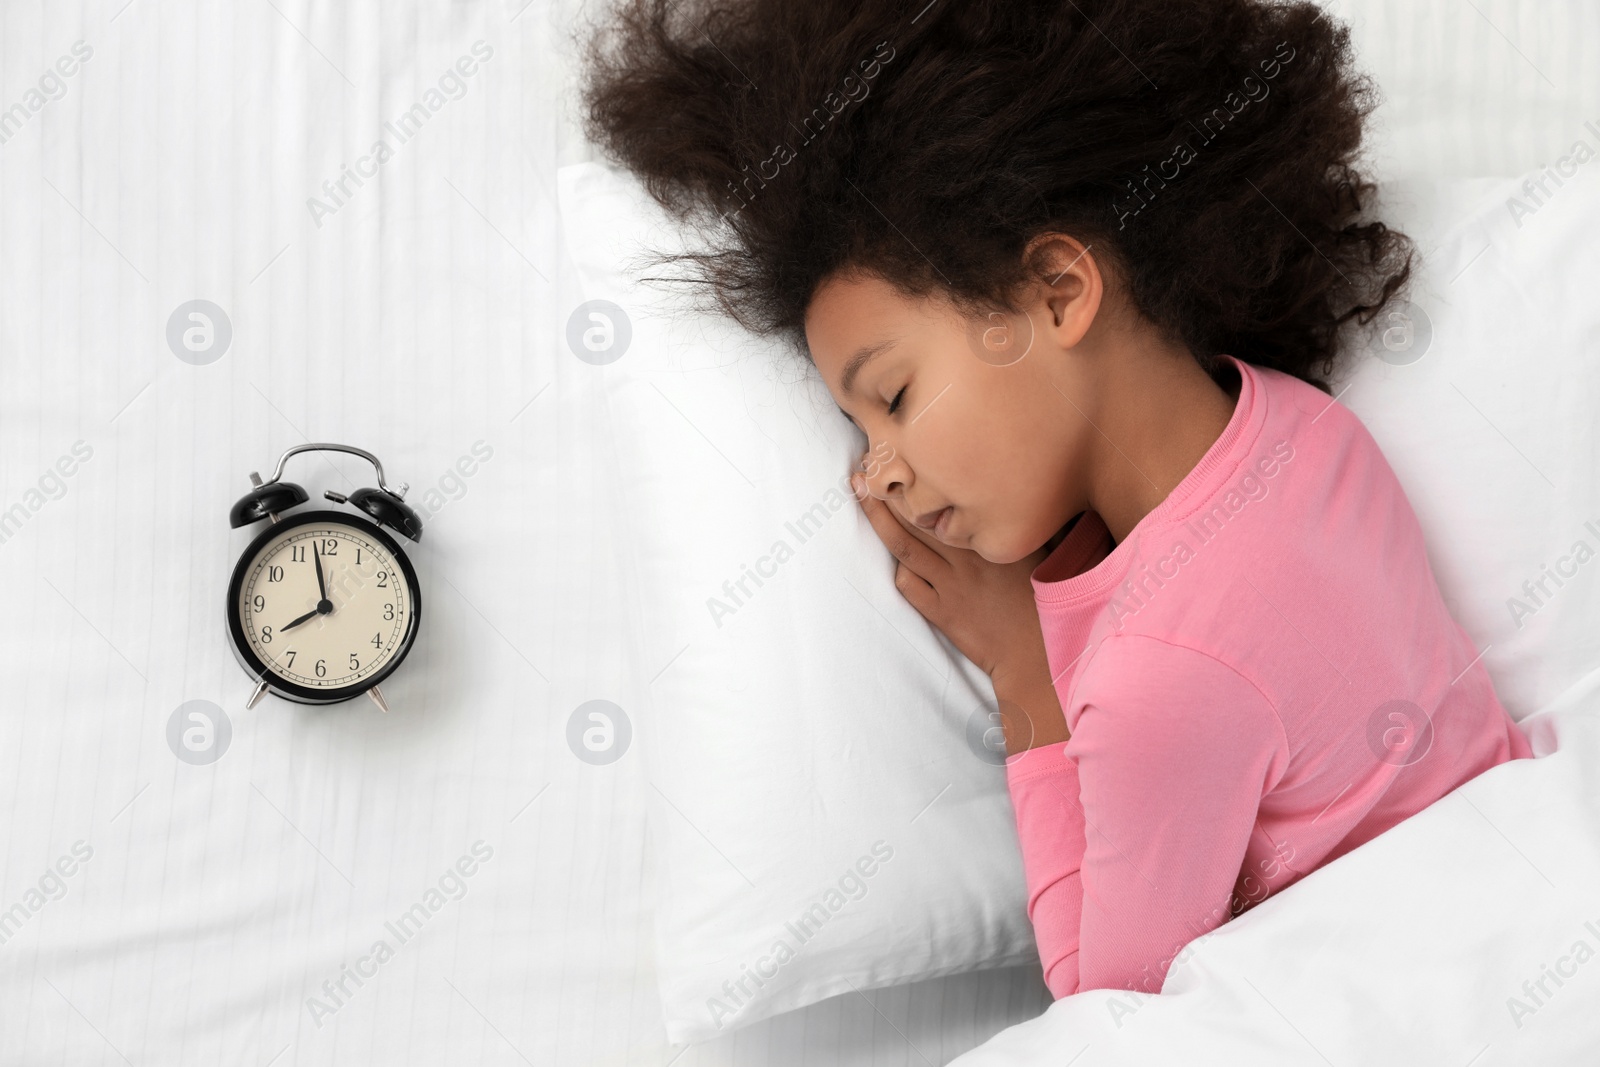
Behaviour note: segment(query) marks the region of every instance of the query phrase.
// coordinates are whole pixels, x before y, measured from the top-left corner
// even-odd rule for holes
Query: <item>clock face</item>
[[[409,647],[418,611],[414,572],[392,539],[373,525],[335,512],[309,513],[267,528],[247,552],[233,581],[237,591],[230,598],[234,635],[252,671],[264,670],[274,685],[311,701],[341,699],[370,687],[396,666]]]

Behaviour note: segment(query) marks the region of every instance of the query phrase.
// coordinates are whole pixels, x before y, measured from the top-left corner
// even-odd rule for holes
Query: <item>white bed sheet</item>
[[[94,853],[0,948],[0,1063],[492,1063],[766,1065],[943,1063],[1050,1003],[1035,969],[960,976],[828,1001],[685,1051],[664,1043],[651,972],[644,783],[633,759],[589,767],[565,749],[566,717],[589,698],[627,704],[660,666],[634,662],[620,640],[623,596],[610,535],[623,502],[608,494],[606,428],[592,369],[561,347],[567,314],[579,300],[559,247],[553,170],[589,157],[570,113],[572,3],[216,5],[46,5],[38,0],[0,8],[0,107],[16,103],[80,39],[94,54],[0,146],[0,507],[11,507],[79,439],[94,453],[0,550],[0,910],[15,904],[79,840]],[[269,701],[243,712],[249,685],[228,651],[219,611],[228,572],[248,533],[226,529],[225,510],[287,447],[311,439],[369,447],[417,500],[481,440],[494,454],[430,520],[417,560],[425,605],[423,642],[384,689],[394,710],[385,718],[363,703],[317,709]],[[1600,77],[1594,11],[1579,2],[1385,5],[1341,3],[1388,98],[1382,160],[1394,173],[1515,173],[1569,143]],[[307,1004],[479,840],[494,850],[466,888],[318,1027]],[[366,184],[317,224],[306,206],[480,39],[495,53]],[[195,297],[221,304],[234,326],[230,351],[209,367],[180,363],[163,339],[170,312]],[[230,750],[210,767],[179,763],[164,740],[168,716],[190,698],[223,704],[234,726]],[[343,458],[301,461],[287,473],[313,492],[371,484],[369,472]]]
[[[636,751],[605,767],[578,761],[565,743],[568,715],[591,698],[628,706],[645,679],[624,643],[606,422],[593,368],[565,349],[566,317],[581,299],[561,249],[552,174],[580,149],[561,109],[565,13],[542,4],[287,4],[163,7],[138,1],[79,8],[14,4],[0,10],[6,106],[80,40],[93,53],[0,149],[0,507],[23,503],[43,472],[80,440],[90,457],[0,547],[0,911],[23,902],[60,857],[89,853],[0,943],[0,1064],[665,1063],[680,1051],[665,1044],[651,961],[643,782]],[[422,639],[384,689],[392,709],[386,717],[365,701],[318,709],[269,699],[243,711],[251,686],[227,647],[221,604],[233,561],[257,529],[229,530],[226,510],[288,447],[311,439],[372,449],[415,504],[445,484],[414,558],[422,583]],[[678,1064],[892,1063],[914,1044],[941,1062],[1045,1006],[1025,972],[1008,981],[968,975],[831,1004],[680,1057]],[[229,350],[208,366],[179,361],[164,339],[169,314],[195,297],[220,304],[233,326]],[[182,764],[167,747],[168,717],[195,698],[223,705],[233,727],[230,748],[210,766]],[[404,944],[388,928],[478,842],[493,856]],[[411,139],[384,131],[480,40],[494,51]],[[386,135],[395,154],[318,225],[306,203]],[[374,484],[358,459],[296,457],[285,474],[313,493]],[[324,990],[382,939],[394,953],[336,999]],[[492,455],[457,487],[447,475],[476,445]]]

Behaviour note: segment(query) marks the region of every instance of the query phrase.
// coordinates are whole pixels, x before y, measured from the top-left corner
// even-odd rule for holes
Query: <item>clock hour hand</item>
[[[313,610],[299,617],[288,624],[280,627],[280,633],[298,625],[319,614],[319,610],[315,608]]]

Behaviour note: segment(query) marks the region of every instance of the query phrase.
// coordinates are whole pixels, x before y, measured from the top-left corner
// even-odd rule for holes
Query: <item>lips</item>
[[[917,517],[914,521],[919,528],[927,530],[934,530],[937,524],[952,510],[954,506],[947,506],[943,508],[934,510]]]

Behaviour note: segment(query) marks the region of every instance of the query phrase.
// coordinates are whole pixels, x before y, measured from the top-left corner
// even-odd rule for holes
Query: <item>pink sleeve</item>
[[[1027,884],[1027,912],[1033,924],[1047,986],[1056,999],[1094,987],[1159,991],[1171,961],[1185,944],[1226,922],[1261,798],[1283,773],[1288,747],[1273,707],[1253,684],[1211,656],[1143,635],[1108,637],[1078,687],[1083,709],[1069,740],[1014,754],[1006,764]]]

